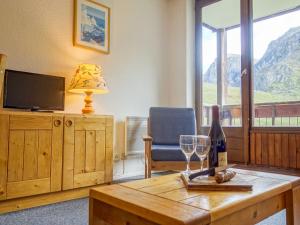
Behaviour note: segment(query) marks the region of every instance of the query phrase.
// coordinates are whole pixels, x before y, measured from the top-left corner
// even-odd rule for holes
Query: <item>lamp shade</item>
[[[84,93],[88,91],[90,91],[97,94],[104,94],[109,92],[106,82],[103,76],[102,75],[102,69],[100,66],[92,64],[81,64],[76,71],[76,72],[71,82],[69,89],[70,92],[75,93]]]

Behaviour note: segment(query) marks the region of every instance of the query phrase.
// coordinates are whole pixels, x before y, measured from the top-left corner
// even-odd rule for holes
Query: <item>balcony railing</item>
[[[254,124],[256,126],[299,126],[300,122],[300,101],[295,101],[291,102],[281,102],[263,103],[255,104],[254,111],[254,119],[255,117]],[[224,105],[222,109],[221,117],[223,126],[241,126],[241,122],[242,114],[240,105]],[[211,106],[203,106],[203,125],[211,125]]]

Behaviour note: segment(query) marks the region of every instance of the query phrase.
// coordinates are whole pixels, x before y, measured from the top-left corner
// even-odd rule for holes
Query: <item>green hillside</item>
[[[300,101],[300,47],[299,43],[300,37],[300,26],[290,29],[277,39],[270,42],[263,56],[259,59],[255,60],[253,67],[254,81],[253,86],[256,91],[255,98],[256,103],[285,101]],[[241,56],[236,54],[227,54],[226,71],[224,79],[230,87],[228,91],[230,95],[227,104],[234,104],[239,103],[239,88],[241,81],[240,77],[241,69]],[[215,102],[216,97],[215,90],[217,88],[212,85],[217,83],[217,78],[216,59],[204,74],[203,78],[204,82],[212,84],[205,87],[207,94],[207,103],[209,104]]]
[[[266,92],[260,91],[256,91],[254,101],[255,99],[255,103],[279,102],[293,101],[297,101],[294,96],[285,95],[281,94],[274,94]],[[209,105],[216,104],[217,100],[217,88],[215,84],[213,84],[205,82],[204,84],[203,82],[203,95],[204,103],[205,105]],[[236,87],[229,87],[228,90],[228,102],[225,103],[229,105],[240,104],[241,97],[240,96],[240,88]]]

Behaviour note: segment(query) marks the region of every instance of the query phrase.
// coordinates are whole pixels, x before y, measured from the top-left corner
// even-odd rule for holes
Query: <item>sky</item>
[[[269,19],[253,23],[253,51],[254,59],[257,60],[261,58],[265,52],[267,48],[269,43],[274,40],[281,36],[291,28],[294,27],[300,26],[300,10]],[[205,27],[203,30],[203,72],[205,73],[209,67],[214,61],[216,57],[217,52],[216,47],[216,33],[212,32]],[[240,54],[241,50],[240,42],[240,28],[236,28],[228,31],[227,34],[227,50],[228,54]]]

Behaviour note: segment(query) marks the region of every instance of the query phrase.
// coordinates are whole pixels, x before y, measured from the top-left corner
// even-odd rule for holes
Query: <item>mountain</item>
[[[288,91],[291,94],[296,91],[295,88],[299,90],[300,78],[300,27],[292,28],[283,35],[270,43],[265,53],[261,59],[256,63],[254,67],[255,75],[255,89],[265,91],[275,92],[279,93]]]
[[[229,84],[229,86],[235,87],[239,87],[240,85],[240,70],[241,66],[240,55],[234,54],[229,54],[227,60],[227,69],[226,67],[228,78],[227,76],[227,81]],[[217,82],[216,65],[216,61],[210,65],[210,66],[204,76],[204,82],[212,83],[216,83]]]
[[[254,89],[256,90],[275,93],[282,93],[300,96],[300,89],[299,91],[300,83],[300,26],[298,27],[292,28],[283,35],[270,43],[262,58],[255,62],[254,69],[255,74],[254,85]],[[233,87],[240,86],[240,55],[229,55],[227,59],[227,81],[229,85]],[[204,82],[215,83],[216,81],[216,61],[210,65],[210,67],[204,75]]]

